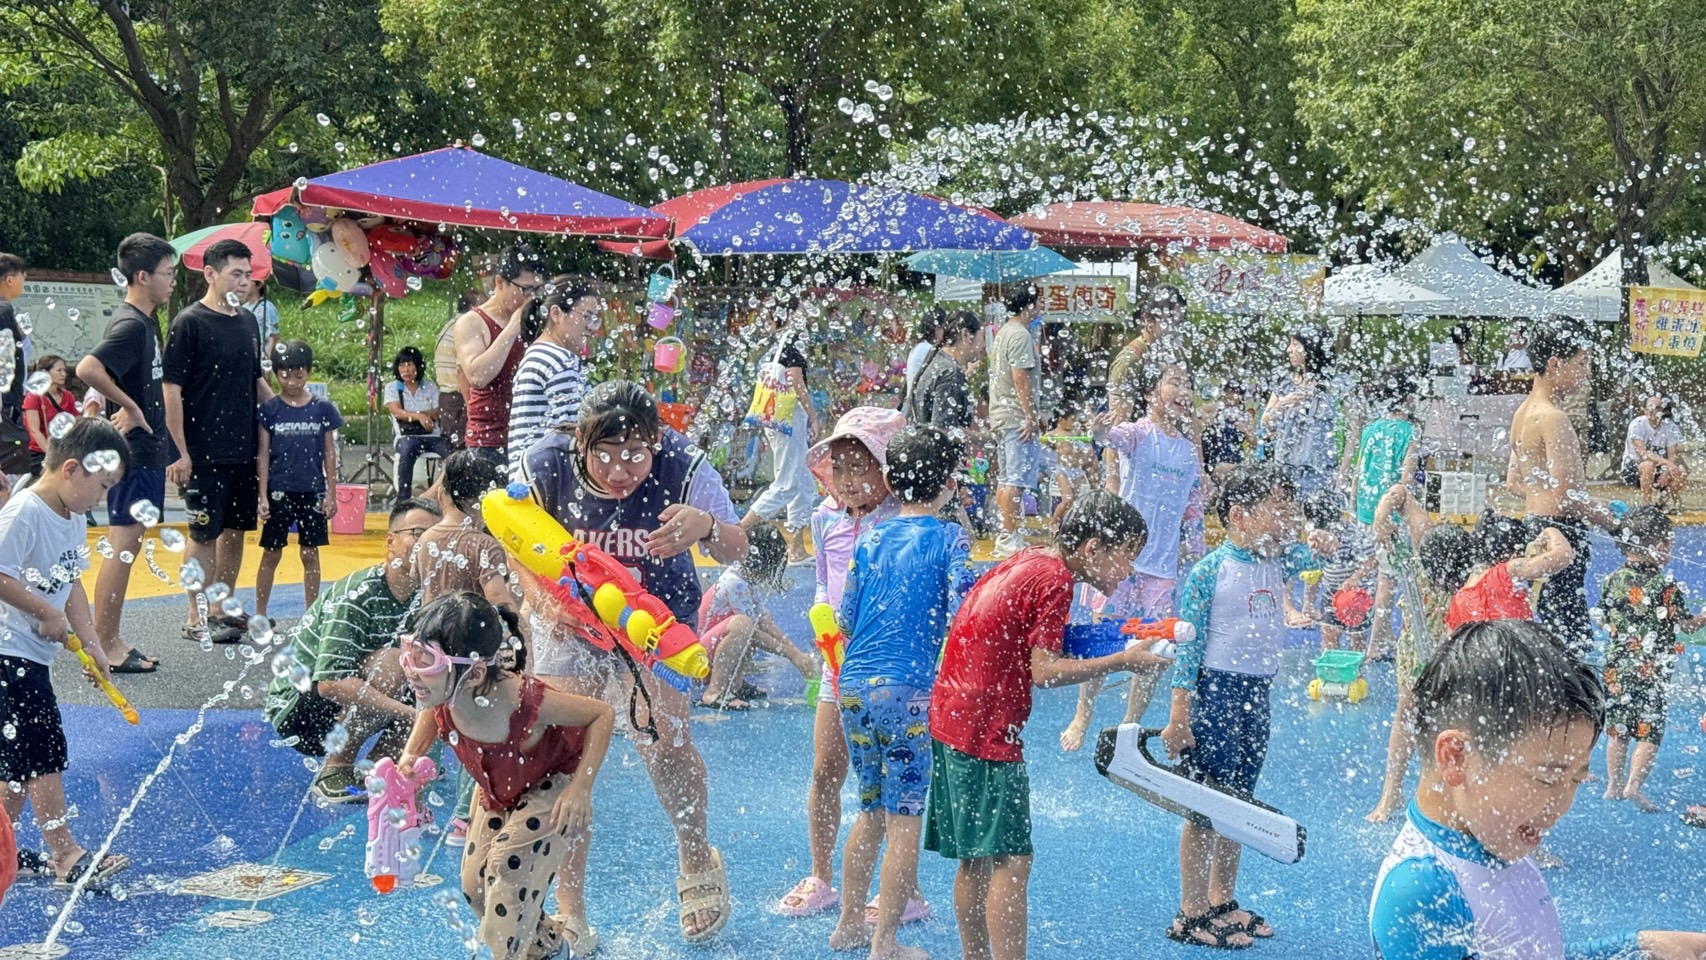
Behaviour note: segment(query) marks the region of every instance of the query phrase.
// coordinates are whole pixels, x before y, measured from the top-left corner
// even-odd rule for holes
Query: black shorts
[[[49,666],[22,657],[0,656],[0,790],[5,782],[22,782],[62,772],[68,767],[68,749],[56,696],[51,685]]]
[[[1640,484],[1639,461],[1624,461],[1621,466],[1621,478],[1624,485],[1638,488]]]
[[[343,706],[310,690],[301,694],[289,711],[277,718],[275,729],[282,739],[297,738],[292,747],[304,755],[317,758],[325,756],[324,739],[341,720],[344,712]]]
[[[181,489],[189,519],[189,535],[198,543],[212,542],[225,530],[252,531],[256,529],[258,517],[258,481],[255,465],[251,462],[228,464],[192,464],[190,483]]]
[[[143,522],[134,518],[131,511],[135,504],[146,501],[151,503],[158,509],[164,509],[166,481],[164,468],[143,468],[133,467],[126,470],[118,483],[109,489],[107,497],[108,521],[111,526],[137,525]]]
[[[327,516],[322,508],[323,494],[311,492],[294,492],[272,491],[268,505],[270,515],[263,525],[260,537],[260,547],[269,550],[281,549],[288,544],[289,531],[292,525],[296,526],[299,547],[314,548],[326,545],[329,541]]]
[[[1574,557],[1570,565],[1545,580],[1536,600],[1536,618],[1573,657],[1580,660],[1593,648],[1593,636],[1586,591],[1586,579],[1591,556],[1589,532],[1585,524],[1576,519],[1553,516],[1529,516],[1526,521],[1529,535],[1536,536],[1547,527],[1557,528],[1573,549]]]

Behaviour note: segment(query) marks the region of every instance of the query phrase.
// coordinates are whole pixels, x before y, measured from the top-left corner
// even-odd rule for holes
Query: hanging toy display
[[[336,245],[339,253],[346,262],[358,269],[368,265],[370,258],[370,250],[366,234],[354,219],[346,216],[338,218],[331,223],[330,230],[331,242]]]
[[[270,220],[271,235],[268,246],[273,259],[306,266],[310,261],[312,252],[307,228],[301,212],[293,205],[287,204],[279,209]]]

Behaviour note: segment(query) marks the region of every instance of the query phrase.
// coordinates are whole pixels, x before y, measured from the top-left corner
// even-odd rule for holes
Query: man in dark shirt
[[[11,302],[21,294],[25,278],[25,263],[19,256],[8,253],[0,253],[0,331],[11,332],[13,339],[12,357],[0,357],[0,363],[10,361],[13,368],[11,383],[0,395],[0,411],[10,423],[21,423],[21,410],[25,379],[23,345],[25,335],[17,319]]]
[[[253,314],[241,308],[252,280],[249,249],[237,240],[222,240],[210,246],[203,257],[207,294],[181,311],[171,324],[163,357],[163,392],[167,425],[180,456],[167,467],[167,479],[180,486],[189,516],[190,541],[185,556],[201,563],[207,584],[234,585],[242,558],[245,532],[257,529],[258,500],[256,408],[273,395],[262,372],[258,326]],[[201,641],[208,628],[199,610],[200,590],[191,590],[186,638]],[[216,642],[235,642],[246,618],[217,616],[224,628],[212,634]]]
[[[155,312],[168,301],[175,286],[174,252],[168,241],[146,233],[134,233],[123,240],[117,250],[118,271],[126,278],[125,301],[114,313],[101,341],[77,364],[76,375],[105,398],[112,422],[124,434],[131,451],[130,468],[108,493],[109,539],[114,555],[102,562],[94,595],[94,623],[114,672],[153,672],[159,661],[127,645],[120,636],[122,610],[135,557],[141,553],[149,510],[164,510],[165,469],[170,457],[163,396],[160,334]]]

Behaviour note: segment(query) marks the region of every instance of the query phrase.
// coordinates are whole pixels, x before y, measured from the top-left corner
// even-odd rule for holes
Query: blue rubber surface
[[[135,859],[125,901],[86,896],[74,910],[81,932],[64,937],[74,958],[446,957],[463,955],[449,912],[420,889],[378,897],[362,875],[363,807],[301,808],[310,775],[294,750],[268,746],[274,735],[255,709],[210,710],[204,729],[179,748],[172,769],[155,783],[114,847]],[[724,933],[709,947],[687,947],[677,935],[672,838],[635,753],[619,745],[599,779],[589,887],[590,918],[603,939],[600,957],[825,957],[832,917],[794,921],[773,913],[773,903],[802,875],[807,859],[803,809],[810,758],[810,713],[795,700],[800,683],[783,665],[758,679],[773,686],[772,707],[741,715],[696,713],[694,732],[710,767],[712,837],[729,864],[736,911]],[[1310,848],[1303,862],[1289,867],[1247,855],[1238,890],[1243,903],[1269,917],[1279,934],[1256,954],[1348,958],[1370,955],[1365,917],[1375,871],[1398,825],[1370,825],[1361,818],[1377,798],[1394,693],[1390,663],[1370,664],[1371,697],[1359,705],[1307,700],[1311,653],[1299,632],[1275,689],[1272,750],[1258,795],[1307,825]],[[1160,936],[1176,909],[1178,821],[1097,776],[1087,750],[1062,755],[1055,740],[1073,710],[1073,689],[1040,691],[1029,731],[1036,856],[1030,894],[1030,955],[1041,958],[1202,956]],[[1569,866],[1548,873],[1568,937],[1600,936],[1631,927],[1706,928],[1704,833],[1682,825],[1675,815],[1686,802],[1706,802],[1706,775],[1682,776],[1699,765],[1701,696],[1693,691],[1673,703],[1672,727],[1647,792],[1668,811],[1651,817],[1598,798],[1604,783],[1588,783],[1548,844]],[[147,710],[140,729],[125,727],[112,710],[68,706],[65,719],[73,740],[67,790],[79,810],[72,829],[92,846],[195,714],[189,711]],[[276,919],[239,932],[209,928],[207,914],[249,904],[159,893],[152,888],[238,860],[268,863],[276,854],[284,865],[333,874],[333,879],[259,904]],[[945,958],[959,955],[951,902],[952,864],[925,852],[919,878],[937,917],[903,931],[902,940]],[[39,882],[23,882],[0,909],[0,945],[41,940],[68,895]],[[804,645],[810,574],[796,574],[796,584],[773,604],[783,627]],[[1675,572],[1703,596],[1702,531],[1682,531]],[[446,849],[430,865],[454,893],[459,851]],[[1596,544],[1593,580],[1597,583],[1617,560],[1603,539]],[[1120,686],[1103,696],[1097,725],[1117,720]],[[320,843],[353,824],[354,833],[321,852]],[[441,781],[436,792],[449,801],[454,781]],[[40,840],[31,826],[19,838],[32,846]]]

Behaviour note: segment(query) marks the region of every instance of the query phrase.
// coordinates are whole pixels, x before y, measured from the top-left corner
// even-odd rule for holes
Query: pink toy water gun
[[[430,758],[422,757],[415,762],[413,777],[404,776],[391,758],[380,759],[367,781],[368,805],[368,840],[366,845],[365,870],[375,889],[382,894],[390,893],[398,887],[412,885],[420,869],[419,846],[423,826],[429,819],[418,807],[417,799],[419,788],[436,778],[436,766]]]

